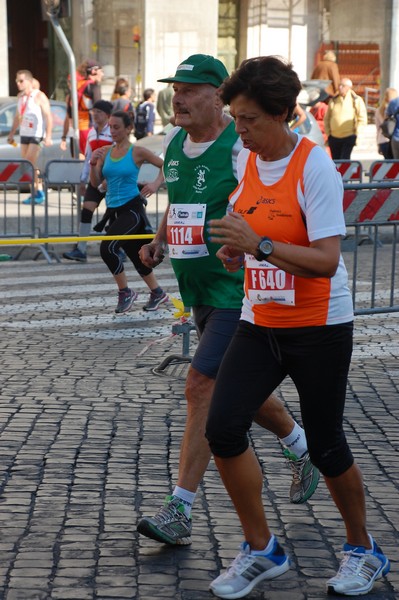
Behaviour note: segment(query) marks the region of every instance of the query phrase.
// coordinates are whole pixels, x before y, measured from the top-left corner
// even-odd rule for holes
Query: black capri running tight
[[[128,240],[124,241],[110,239],[102,242],[100,246],[100,253],[103,260],[113,275],[117,275],[124,271],[124,265],[118,253],[119,248],[122,246],[140,276],[148,276],[153,270],[144,265],[139,258],[139,251],[142,245],[148,243],[148,239]],[[115,218],[112,222],[107,231],[107,236],[148,233],[147,225],[145,217],[143,213],[144,207],[140,206],[139,202],[131,202],[112,213]]]
[[[236,456],[246,451],[248,447],[248,432],[258,409],[288,374],[293,381],[299,394],[302,420],[306,435],[310,457],[313,463],[327,477],[339,476],[352,466],[353,458],[345,437],[342,426],[348,373],[352,349],[353,323],[327,326],[290,329],[273,329],[256,326],[244,321],[240,321],[235,335],[226,352],[219,370],[207,422],[206,435],[214,455],[224,458]]]

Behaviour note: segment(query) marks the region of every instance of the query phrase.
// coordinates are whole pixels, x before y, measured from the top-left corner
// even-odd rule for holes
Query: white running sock
[[[196,492],[191,492],[182,488],[176,485],[173,492],[173,495],[179,498],[182,502],[184,509],[185,515],[189,518],[191,515],[192,506],[194,502],[196,496]]]
[[[282,444],[299,458],[301,458],[307,451],[307,442],[304,429],[299,426],[296,422],[292,431],[289,435],[284,438],[281,438],[280,440]]]
[[[91,223],[80,223],[79,230],[79,236],[83,237],[87,237],[90,235],[91,229]],[[77,247],[82,253],[86,253],[87,243],[86,241],[82,241],[78,242]]]
[[[251,555],[264,555],[268,554],[272,551],[274,544],[275,536],[272,534],[270,539],[267,545],[264,550],[251,550]]]

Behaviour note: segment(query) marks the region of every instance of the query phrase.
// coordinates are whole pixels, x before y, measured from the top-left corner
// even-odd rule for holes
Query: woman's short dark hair
[[[301,89],[301,85],[298,76],[289,62],[278,56],[264,56],[244,60],[241,64],[223,84],[220,89],[220,96],[225,104],[230,104],[235,97],[242,95],[256,102],[264,112],[276,116],[281,115],[288,109],[287,122],[293,119],[293,111],[297,102],[297,97]]]
[[[127,128],[133,125],[132,119],[128,112],[118,110],[111,113],[111,116],[116,117],[122,119],[125,128]]]

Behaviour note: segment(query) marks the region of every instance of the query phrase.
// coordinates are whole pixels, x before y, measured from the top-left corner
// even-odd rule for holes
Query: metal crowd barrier
[[[345,183],[362,183],[364,175],[368,176],[369,182],[395,181],[399,180],[399,159],[382,159],[372,162],[368,172],[363,172],[362,162],[355,160],[348,160],[334,160],[337,169]]]
[[[83,161],[65,160],[57,160],[48,162],[44,173],[40,175],[43,185],[44,201],[39,204],[30,202],[26,207],[24,201],[29,196],[34,197],[34,167],[29,160],[0,160],[0,181],[2,221],[0,235],[4,238],[38,238],[77,232],[77,217],[80,210],[78,188]],[[43,254],[47,260],[51,262],[48,244],[38,244],[38,255]],[[70,223],[66,226],[65,205],[70,207]],[[22,247],[14,258],[18,259],[27,247]],[[53,192],[58,195],[58,201],[54,204]]]
[[[1,213],[0,238],[53,238],[77,236],[79,232],[81,203],[80,190],[80,179],[84,161],[71,160],[53,160],[48,162],[41,177],[45,199],[41,204],[32,204],[24,206],[23,200],[34,193],[34,169],[31,163],[25,160],[0,160],[0,207]],[[152,225],[157,230],[166,205],[165,187],[162,186],[157,194],[149,198],[147,212]],[[140,170],[138,180],[141,185],[156,178],[158,170],[151,165],[143,164]],[[39,248],[34,260],[42,253],[48,262],[52,262],[52,256],[58,263],[60,260],[53,246],[46,244],[34,244]],[[101,203],[93,218],[93,225],[100,218],[105,209],[105,203]],[[21,248],[13,260],[17,260],[30,244],[25,247],[20,243]]]
[[[0,160],[0,194],[1,226],[0,235],[3,237],[34,237],[36,229],[35,216],[35,206],[24,207],[23,200],[34,194],[34,169],[32,163],[26,160]]]
[[[182,335],[182,354],[171,354],[164,358],[159,365],[152,369],[153,373],[158,375],[169,374],[166,370],[170,365],[179,365],[183,363],[191,363],[192,358],[190,355],[190,331],[197,331],[195,326],[190,320],[182,323],[177,323],[172,326],[172,334],[177,335]]]
[[[334,160],[334,162],[338,171],[341,175],[344,182],[362,182],[363,176],[363,170],[362,163],[357,160]]]
[[[391,312],[399,312],[399,287],[396,263],[397,265],[399,224],[399,181],[364,184],[344,184],[344,212],[346,224],[351,233],[342,243],[342,250],[348,252],[345,256],[345,261],[351,273],[352,287],[352,294],[355,314],[373,314]],[[368,233],[364,234],[365,227]]]
[[[43,176],[43,188],[46,196],[45,207],[44,236],[65,235],[72,235],[78,232],[80,216],[80,198],[79,187],[84,161],[70,159],[72,160],[54,160],[47,163],[45,169]]]
[[[344,183],[344,212],[348,235],[342,243],[342,251],[348,253],[345,259],[352,269],[352,294],[356,314],[399,312],[397,268],[399,213],[399,181],[385,179],[379,182],[363,183]],[[12,238],[16,239],[15,244],[33,243],[36,238],[41,253],[51,262],[51,252],[57,258],[55,251],[50,251],[46,239],[54,243],[67,235],[77,235],[79,222],[80,199],[76,189],[79,184],[83,161],[52,161],[47,164],[43,179],[46,200],[43,205],[24,206],[22,194],[27,193],[33,194],[34,169],[31,163],[25,160],[13,161],[1,160],[0,165],[0,189],[2,196],[2,223],[0,233],[4,245]],[[396,168],[396,163],[381,161],[380,170]],[[157,225],[159,208],[157,195],[156,200]],[[142,181],[154,180],[143,176]],[[43,231],[43,238],[38,236]]]
[[[386,181],[399,180],[399,160],[395,159],[384,159],[375,161],[371,164],[368,173],[370,182],[379,182]]]

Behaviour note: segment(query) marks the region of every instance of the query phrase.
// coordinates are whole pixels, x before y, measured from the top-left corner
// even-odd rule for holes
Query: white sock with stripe
[[[280,439],[281,443],[291,452],[300,458],[307,452],[307,442],[305,433],[304,429],[299,426],[296,422],[292,431],[289,435],[284,438]]]
[[[196,492],[191,492],[180,487],[176,485],[173,492],[173,496],[178,497],[181,501],[184,507],[185,515],[189,518],[191,515],[192,506],[194,502],[196,496]]]

